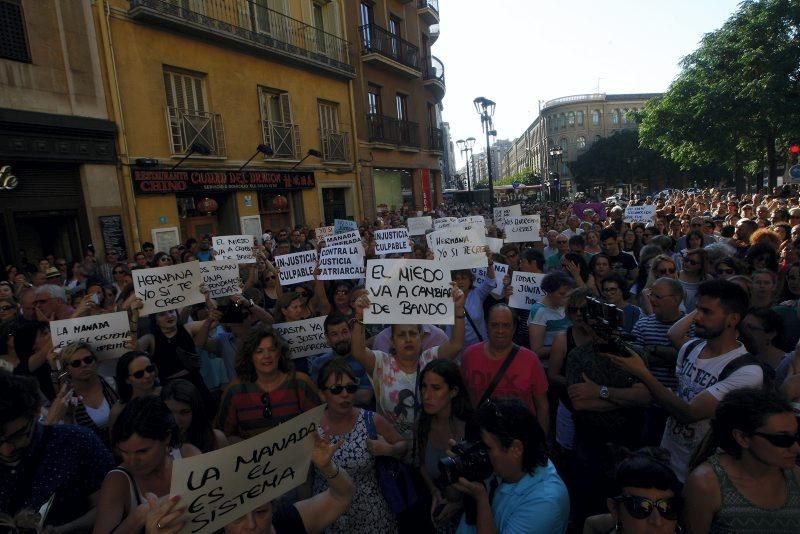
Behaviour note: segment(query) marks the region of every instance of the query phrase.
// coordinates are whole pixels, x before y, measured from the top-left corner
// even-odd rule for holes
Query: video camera
[[[471,481],[483,481],[493,474],[493,468],[488,455],[488,450],[482,441],[475,442],[463,440],[452,447],[453,456],[447,456],[439,460],[438,466],[440,474],[436,482],[437,486],[443,491],[446,487],[456,483],[461,476]]]
[[[631,355],[632,350],[625,341],[635,341],[636,337],[620,330],[624,323],[624,311],[615,305],[602,301],[594,297],[586,297],[587,306],[584,312],[584,321],[594,329],[598,336],[605,340],[605,343],[595,343],[595,351],[615,354],[626,357]]]

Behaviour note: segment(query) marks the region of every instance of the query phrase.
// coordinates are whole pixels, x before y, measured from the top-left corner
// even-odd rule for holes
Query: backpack
[[[762,386],[763,391],[769,391],[777,388],[775,370],[770,366],[762,362],[754,355],[748,352],[730,361],[723,369],[718,378],[718,382],[725,380],[736,371],[748,365],[758,365],[762,370],[763,377]],[[685,356],[691,353],[704,340],[700,339],[696,339],[689,342],[684,353]]]

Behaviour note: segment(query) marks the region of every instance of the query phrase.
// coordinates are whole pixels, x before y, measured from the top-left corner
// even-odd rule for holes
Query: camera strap
[[[473,320],[465,308],[464,313],[472,329],[475,333],[479,341],[480,342],[484,342],[483,338],[481,334],[476,327],[476,326]]]
[[[512,350],[505,359],[480,399],[477,405],[479,407],[489,399],[497,386],[499,382],[510,366],[520,349],[520,345],[514,344]]]

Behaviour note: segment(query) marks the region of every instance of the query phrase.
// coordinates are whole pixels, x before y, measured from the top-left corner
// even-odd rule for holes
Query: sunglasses
[[[624,494],[613,498],[617,502],[621,502],[632,517],[642,520],[647,518],[652,514],[653,510],[657,509],[662,518],[669,520],[677,520],[679,513],[679,503],[678,499],[674,497],[665,499],[653,500],[638,496]]]
[[[264,406],[264,409],[262,415],[263,419],[268,419],[272,417],[271,400],[269,394],[265,392],[261,397],[261,401]]]
[[[147,374],[154,374],[156,370],[155,365],[151,364],[142,369],[135,372],[129,375],[137,379],[141,379]]]
[[[668,269],[670,268],[666,269],[659,269],[658,273],[661,275],[672,274],[673,274],[677,271],[676,270],[675,268]]]
[[[275,275],[270,275],[265,277],[265,280],[269,281],[277,278]]]
[[[325,389],[331,393],[331,394],[336,395],[340,395],[344,390],[349,394],[353,394],[357,391],[359,386],[356,384],[350,384],[343,386],[338,384]]]
[[[790,435],[792,434],[773,434],[755,431],[753,434],[763,438],[774,446],[781,448],[789,448],[796,443],[800,443],[800,434]]]
[[[96,361],[96,356],[90,355],[81,359],[77,359],[70,361],[69,365],[74,368],[78,368],[85,364],[86,366],[90,365]],[[139,378],[141,377],[136,377]]]

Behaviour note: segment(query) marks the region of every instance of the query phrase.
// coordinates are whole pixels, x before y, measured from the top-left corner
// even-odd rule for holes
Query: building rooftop
[[[592,93],[588,94],[580,94],[561,97],[549,100],[542,106],[542,111],[552,106],[574,103],[592,101],[615,101],[638,100],[645,100],[664,95],[661,93],[643,93],[621,94]]]

